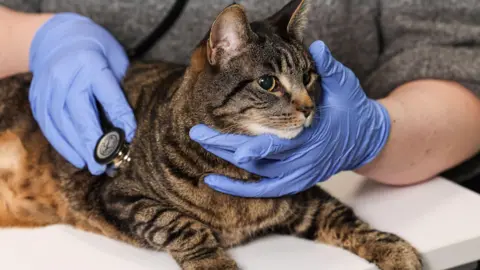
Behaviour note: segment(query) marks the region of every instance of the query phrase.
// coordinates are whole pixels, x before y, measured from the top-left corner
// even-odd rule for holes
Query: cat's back
[[[184,66],[157,61],[155,62],[136,62],[131,64],[123,80],[122,86],[130,105],[135,109],[139,107],[141,102],[152,99],[152,94],[159,95],[155,98],[166,100],[171,93],[175,90],[171,87],[184,72]],[[0,79],[0,132],[4,132],[8,129],[14,129],[19,132],[22,127],[30,132],[37,129],[37,125],[32,115],[28,95],[31,82],[33,77],[31,73],[20,74]]]

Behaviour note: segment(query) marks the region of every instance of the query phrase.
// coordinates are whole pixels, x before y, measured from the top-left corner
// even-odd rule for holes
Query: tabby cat
[[[92,177],[87,170],[77,169],[64,160],[48,143],[34,120],[29,106],[28,93],[31,74],[20,74],[0,81],[0,227],[29,227],[64,224],[126,242],[139,247],[169,252],[183,269],[238,269],[237,264],[225,253],[227,248],[241,244],[268,233],[288,234],[344,248],[384,269],[414,270],[422,267],[420,256],[410,244],[395,235],[375,230],[355,216],[352,210],[317,186],[297,195],[268,199],[250,199],[231,196],[214,191],[203,183],[203,177],[210,173],[221,174],[244,181],[257,181],[258,177],[240,169],[209,153],[189,138],[189,128],[201,122],[223,132],[252,135],[270,133],[286,138],[294,137],[310,125],[315,113],[314,105],[320,91],[311,56],[302,44],[302,33],[308,8],[306,1],[293,0],[277,13],[264,21],[249,23],[242,7],[237,4],[229,5],[218,15],[205,39],[200,43],[193,53],[189,67],[157,62],[133,63],[122,84],[130,103],[134,109],[138,124],[136,136],[130,146],[132,160],[114,177],[102,176]]]

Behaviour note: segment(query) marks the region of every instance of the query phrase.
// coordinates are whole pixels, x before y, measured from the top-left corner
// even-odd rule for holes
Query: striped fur
[[[226,252],[226,248],[245,243],[267,233],[287,234],[344,248],[384,269],[414,270],[421,269],[420,257],[414,248],[404,240],[392,234],[375,230],[355,216],[352,210],[316,186],[298,195],[272,199],[248,199],[231,196],[214,191],[203,183],[203,177],[210,173],[222,174],[243,181],[257,181],[258,177],[240,169],[209,153],[188,138],[189,129],[196,124],[204,123],[224,132],[253,135],[267,131],[283,137],[293,137],[304,129],[308,118],[299,110],[312,109],[320,90],[316,86],[316,76],[311,58],[295,34],[282,35],[271,20],[242,25],[245,34],[240,51],[226,60],[210,61],[209,57],[224,57],[229,51],[228,45],[213,42],[211,49],[205,39],[193,53],[189,67],[157,62],[132,64],[122,85],[137,118],[138,130],[131,147],[132,162],[113,179],[104,176],[92,177],[87,171],[74,168],[57,154],[42,135],[31,114],[28,101],[28,89],[31,78],[28,74],[0,80],[0,226],[19,226],[30,227],[54,224],[67,224],[141,247],[169,252],[183,269],[205,269],[226,270],[239,268]],[[279,87],[274,93],[260,89],[257,79],[266,74],[274,75],[278,79]],[[295,21],[288,27],[296,27],[301,19],[294,17],[305,13],[304,1],[293,1],[289,8],[284,9]],[[233,16],[219,22],[235,22],[244,10],[234,4],[220,16]],[[303,74],[308,74],[312,80],[304,84]]]

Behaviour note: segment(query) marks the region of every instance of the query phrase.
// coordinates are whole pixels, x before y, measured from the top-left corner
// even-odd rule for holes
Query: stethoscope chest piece
[[[101,137],[98,141],[94,151],[94,158],[99,164],[106,165],[107,167],[106,173],[111,177],[115,176],[116,172],[124,163],[128,163],[130,161],[129,152],[129,146],[125,139],[124,131],[118,128],[112,128]]]

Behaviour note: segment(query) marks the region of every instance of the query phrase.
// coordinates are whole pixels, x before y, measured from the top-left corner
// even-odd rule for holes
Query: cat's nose
[[[294,94],[297,94],[293,97],[292,102],[295,106],[296,110],[304,114],[305,118],[308,118],[312,113],[314,109],[314,103],[312,99],[308,94],[307,91],[303,90],[296,93]]]
[[[297,107],[297,110],[303,113],[306,119],[307,118],[308,118],[313,111],[314,107],[312,106],[301,106]]]

